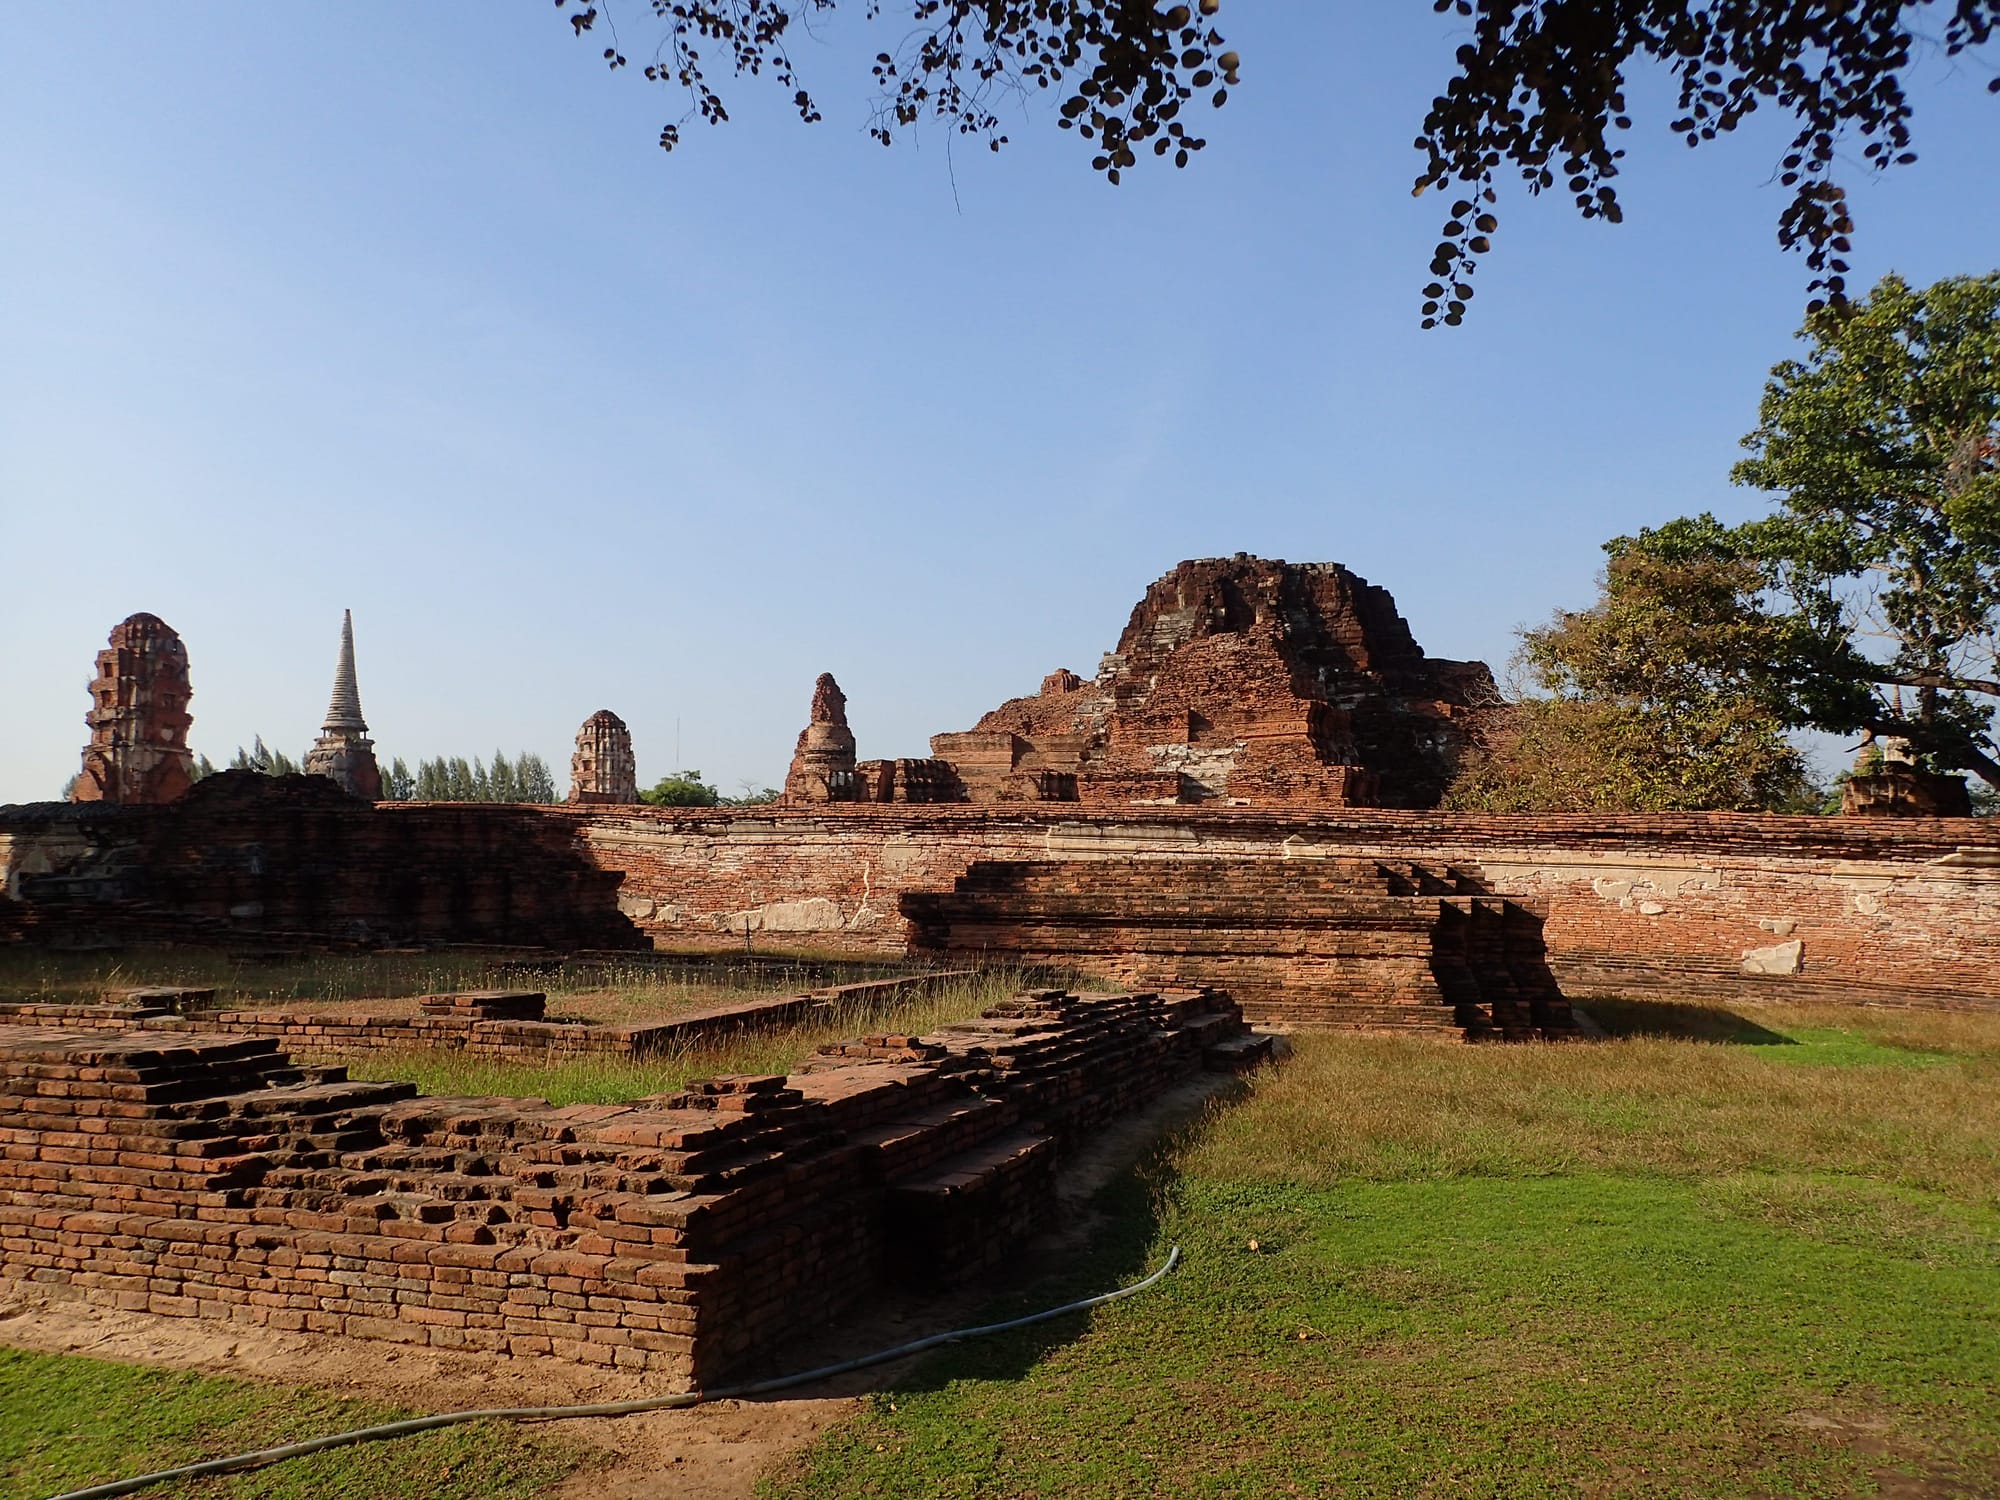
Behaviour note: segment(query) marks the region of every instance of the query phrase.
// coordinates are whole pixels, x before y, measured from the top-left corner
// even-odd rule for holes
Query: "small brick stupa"
[[[809,724],[800,736],[787,775],[784,797],[787,802],[825,803],[856,800],[859,793],[855,738],[847,723],[845,696],[831,673],[822,673],[816,680]]]
[[[607,709],[592,714],[579,729],[572,761],[572,780],[569,800],[572,804],[625,805],[639,803],[635,759],[629,728],[619,716]]]
[[[303,769],[307,774],[326,776],[352,795],[371,802],[381,799],[381,782],[372,741],[360,707],[350,611],[344,611],[340,648],[330,706],[319,738],[305,757]]]
[[[91,734],[71,796],[73,801],[142,804],[172,802],[193,784],[194,761],[187,745],[191,691],[187,653],[179,635],[152,613],[136,613],[111,630],[107,649],[98,654],[91,690],[93,706],[86,718]]]

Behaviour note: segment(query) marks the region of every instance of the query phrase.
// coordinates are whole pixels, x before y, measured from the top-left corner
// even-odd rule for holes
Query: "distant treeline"
[[[401,756],[381,767],[382,800],[526,803],[554,803],[560,800],[552,773],[540,755],[524,751],[511,758],[497,749],[489,765],[479,758],[449,757],[421,760],[413,774]],[[301,762],[268,747],[259,735],[248,750],[239,746],[227,769],[274,774],[301,774]],[[218,769],[204,756],[196,758],[195,774],[197,781]]]
[[[552,774],[543,759],[533,752],[521,752],[511,760],[497,749],[489,766],[476,757],[469,763],[462,757],[421,760],[413,776],[400,756],[382,770],[383,800],[527,803],[554,803],[560,800]]]

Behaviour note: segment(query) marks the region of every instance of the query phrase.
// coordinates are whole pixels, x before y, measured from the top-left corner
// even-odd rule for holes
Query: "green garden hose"
[[[396,1438],[477,1420],[556,1420],[591,1417],[614,1417],[768,1394],[881,1364],[946,1344],[1025,1327],[1132,1296],[1162,1281],[1177,1265],[1181,1250],[1174,1245],[1162,1266],[1143,1280],[1115,1290],[1006,1321],[940,1333],[840,1363],[740,1386],[630,1401],[569,1406],[504,1408],[450,1412],[357,1429],[291,1444],[214,1459],[62,1493],[50,1500],[108,1500],[165,1482],[251,1469],[335,1448]]]

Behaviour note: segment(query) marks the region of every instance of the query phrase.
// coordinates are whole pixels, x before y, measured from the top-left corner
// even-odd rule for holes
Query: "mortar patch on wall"
[[[1797,938],[1783,943],[1745,950],[1742,958],[1741,969],[1745,975],[1795,975],[1801,972],[1803,965],[1803,942]]]
[[[1126,858],[1158,849],[1164,843],[1188,850],[1200,847],[1203,842],[1199,829],[1185,825],[1097,825],[1065,822],[1052,825],[1045,836],[1044,846],[1050,858]]]
[[[1588,880],[1599,897],[1626,905],[1641,888],[1669,900],[1691,889],[1716,889],[1728,884],[1722,871],[1715,868],[1677,864],[1630,863],[1610,864],[1552,859],[1530,863],[1481,858],[1481,866],[1499,889],[1508,889],[1507,882],[1524,881],[1551,883]]]
[[[848,925],[836,901],[821,896],[803,900],[770,903],[762,907],[726,915],[717,924],[722,930],[740,934],[754,932],[789,933],[810,933],[842,930]]]

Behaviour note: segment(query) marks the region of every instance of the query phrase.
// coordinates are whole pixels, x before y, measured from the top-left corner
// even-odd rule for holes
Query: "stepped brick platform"
[[[137,1032],[112,1036],[10,1027],[0,1038],[0,1273],[130,1310],[660,1371],[687,1387],[777,1359],[784,1341],[892,1284],[950,1280],[992,1264],[1050,1207],[1053,1167],[1084,1134],[1203,1068],[1251,1064],[1266,1052],[1226,994],[1207,989],[1104,997],[1035,992],[934,1037],[878,1036],[833,1048],[796,1076],[716,1078],[626,1106],[553,1107],[536,1100],[418,1098],[411,1084],[349,1082],[341,1069],[296,1067],[272,1040]]]
[[[1367,859],[1296,860],[976,861],[949,893],[910,893],[900,899],[914,951],[1062,966],[1125,983],[1198,982],[1226,986],[1253,1019],[1315,1029],[1419,1030],[1471,1039],[1555,1038],[1575,1033],[1570,1008],[1548,970],[1539,915],[1519,902],[1488,894],[1476,870]]]

